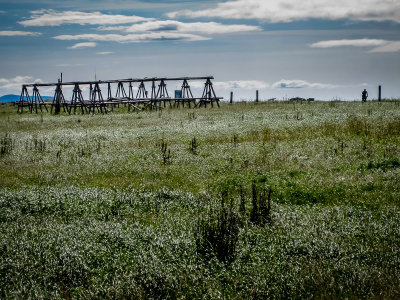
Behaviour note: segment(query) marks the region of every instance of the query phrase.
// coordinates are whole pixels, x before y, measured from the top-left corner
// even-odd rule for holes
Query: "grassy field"
[[[222,104],[221,109],[172,109],[127,113],[123,108],[107,115],[84,115],[16,114],[16,106],[0,104],[0,298],[84,298],[189,298],[223,299],[310,298],[400,298],[400,101],[362,102],[315,102],[299,103],[279,102]]]

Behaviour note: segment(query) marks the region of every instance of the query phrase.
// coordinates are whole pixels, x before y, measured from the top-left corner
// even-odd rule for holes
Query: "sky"
[[[99,80],[130,78],[188,76],[214,76],[213,84],[217,95],[228,99],[232,90],[235,100],[250,100],[255,98],[255,91],[259,90],[260,99],[285,99],[293,97],[314,98],[324,100],[361,100],[361,90],[367,89],[370,99],[377,98],[378,86],[382,84],[382,97],[387,98],[400,98],[400,0],[301,0],[204,0],[200,1],[182,0],[116,0],[112,1],[98,0],[0,0],[0,95],[21,93],[21,84],[39,82],[56,82],[62,72],[64,81]],[[201,94],[203,82],[189,82],[195,94]],[[180,88],[181,82],[172,82],[167,84],[170,90]],[[41,88],[41,95],[52,95],[53,89]]]

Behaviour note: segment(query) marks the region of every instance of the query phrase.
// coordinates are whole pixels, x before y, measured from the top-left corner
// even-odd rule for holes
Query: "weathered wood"
[[[35,86],[34,85],[32,99],[32,103],[34,103],[35,109],[36,114],[37,112],[37,107],[39,104],[39,108],[41,112],[43,111],[42,107],[43,105],[48,113],[48,109],[45,102],[43,100],[41,96],[37,87]]]
[[[378,90],[378,101],[381,101],[381,95],[382,89],[381,85],[379,85]]]
[[[213,88],[213,86],[210,79],[207,79],[205,85],[202,96],[200,100],[195,106],[196,107],[201,107],[203,104],[205,108],[207,107],[207,103],[210,103],[213,108],[213,103],[216,102],[219,108],[219,99],[221,99],[217,97]]]
[[[94,84],[98,83],[99,84],[117,83],[122,82],[126,83],[129,82],[143,82],[162,81],[160,80],[167,81],[171,81],[194,80],[210,80],[215,78],[212,76],[206,76],[204,77],[176,77],[168,78],[164,77],[158,78],[158,77],[138,79],[137,78],[133,79],[134,78],[125,79],[111,80],[107,80],[101,81],[103,80],[87,81],[65,82],[60,82],[64,86],[73,86],[76,84],[83,85],[87,85],[91,83]],[[36,83],[38,84],[32,83],[34,84],[25,84],[26,87],[32,87],[35,85],[39,87],[48,86],[56,86],[60,83]]]
[[[58,81],[51,105],[51,114],[54,108],[56,114],[60,113],[61,107],[70,114],[80,110],[81,114],[98,112],[107,113],[109,108],[113,109],[120,104],[128,105],[128,111],[132,108],[135,110],[142,110],[137,105],[142,105],[151,109],[157,110],[166,107],[167,100],[172,108],[171,100],[179,107],[180,103],[184,108],[186,102],[190,109],[192,102],[195,107],[207,106],[209,104],[213,107],[215,102],[219,106],[219,101],[223,97],[217,97],[213,88],[211,80],[212,76],[205,77],[155,78],[131,79],[101,81],[90,81],[64,82]],[[45,86],[54,86],[53,82],[48,84],[36,84],[32,85],[28,84],[22,86],[21,96],[18,107],[18,112],[23,111],[23,107],[28,107],[31,112],[38,112],[38,108],[42,111],[43,105],[48,112],[47,107],[40,94],[38,87]],[[206,79],[202,96],[200,97],[194,97],[189,85],[188,81],[195,79]],[[171,81],[174,80],[183,80],[179,97],[171,98],[168,93],[166,81]],[[63,86],[71,85],[74,84],[71,100],[66,102],[62,89]],[[82,93],[81,85],[89,85],[89,99],[85,100]],[[104,99],[100,88],[101,84],[106,84],[108,98]],[[140,82],[135,98],[133,92],[133,82]],[[144,82],[151,82],[151,92],[149,96]],[[112,94],[112,88],[111,84],[118,84],[114,96]],[[33,96],[29,97],[28,88],[33,85]],[[128,92],[125,90],[124,83],[129,83],[129,88]],[[158,89],[156,84],[158,81]]]
[[[32,113],[32,102],[28,92],[27,87],[28,86],[24,85],[23,84],[22,89],[19,103],[18,104],[18,112],[23,112],[23,107],[27,106],[28,107],[30,112]]]

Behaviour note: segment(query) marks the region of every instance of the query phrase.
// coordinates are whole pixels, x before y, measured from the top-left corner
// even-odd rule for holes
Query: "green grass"
[[[0,292],[0,298],[261,298],[400,298],[400,101],[379,102],[329,102],[297,103],[282,102],[222,104],[221,109],[167,109],[162,111],[128,112],[122,107],[107,115],[83,115],[17,114],[14,105],[0,105]],[[271,213],[269,222],[260,224],[251,220],[253,182],[259,191],[271,189]]]

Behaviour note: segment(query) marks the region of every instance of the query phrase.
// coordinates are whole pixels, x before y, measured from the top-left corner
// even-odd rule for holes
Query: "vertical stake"
[[[382,90],[381,85],[379,85],[378,90],[378,101],[381,101],[381,94]]]
[[[254,101],[258,102],[259,100],[259,92],[260,91],[256,90],[256,100]]]
[[[234,103],[233,102],[233,91],[231,91],[230,94],[230,104]]]

